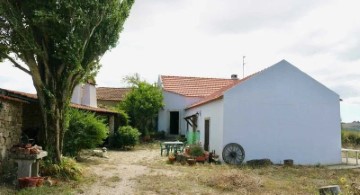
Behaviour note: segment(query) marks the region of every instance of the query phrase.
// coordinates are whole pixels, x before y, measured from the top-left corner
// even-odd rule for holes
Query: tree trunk
[[[66,115],[68,108],[69,104],[69,100],[71,95],[69,88],[70,88],[69,84],[65,84],[58,81],[56,83],[55,78],[46,78],[47,83],[37,80],[33,79],[35,88],[36,88],[39,102],[40,104],[43,119],[44,131],[44,138],[43,142],[44,144],[44,148],[48,151],[48,155],[54,163],[59,163],[61,160],[63,141],[63,139],[66,127]],[[57,83],[58,85],[54,84]]]
[[[56,163],[60,162],[62,153],[63,137],[65,131],[66,125],[66,114],[67,108],[61,100],[64,98],[59,97],[57,98],[51,98],[51,102],[45,102],[43,109],[43,113],[44,125],[46,133],[45,142],[45,148],[49,153],[49,157]]]

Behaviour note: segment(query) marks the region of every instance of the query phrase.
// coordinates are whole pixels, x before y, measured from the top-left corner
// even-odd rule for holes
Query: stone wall
[[[22,114],[23,110],[22,107],[22,103],[17,101],[1,99],[0,97],[0,105],[1,103],[0,110],[0,163],[1,163],[7,160],[7,154],[9,149],[15,144],[19,143],[21,135],[22,121]]]

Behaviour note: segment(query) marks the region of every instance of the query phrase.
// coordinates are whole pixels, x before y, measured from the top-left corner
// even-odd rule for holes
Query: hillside
[[[342,129],[351,130],[359,130],[360,132],[360,121],[355,121],[351,123],[342,123]]]

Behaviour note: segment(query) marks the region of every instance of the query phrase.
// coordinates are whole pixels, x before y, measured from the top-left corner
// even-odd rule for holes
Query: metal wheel
[[[222,155],[224,161],[229,164],[238,165],[242,163],[245,157],[245,153],[244,150],[241,145],[234,143],[230,143],[225,146],[223,150]]]

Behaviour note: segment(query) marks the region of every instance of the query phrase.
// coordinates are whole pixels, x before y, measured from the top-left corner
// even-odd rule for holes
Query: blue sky
[[[246,56],[245,75],[251,74],[285,59],[303,71],[339,94],[343,100],[341,104],[341,117],[343,122],[349,122],[360,119],[360,35],[360,14],[358,10],[360,2],[355,0],[342,1],[338,0],[271,0],[228,0],[224,1],[212,0],[179,0],[175,1],[163,0],[137,0],[121,34],[118,46],[105,54],[101,61],[103,66],[97,77],[98,86],[113,87],[123,86],[122,78],[127,75],[137,73],[150,82],[156,82],[159,74],[173,75],[229,78],[231,74],[242,75],[242,56]],[[0,87],[29,92],[35,92],[30,77],[5,62],[2,66],[0,74]]]

